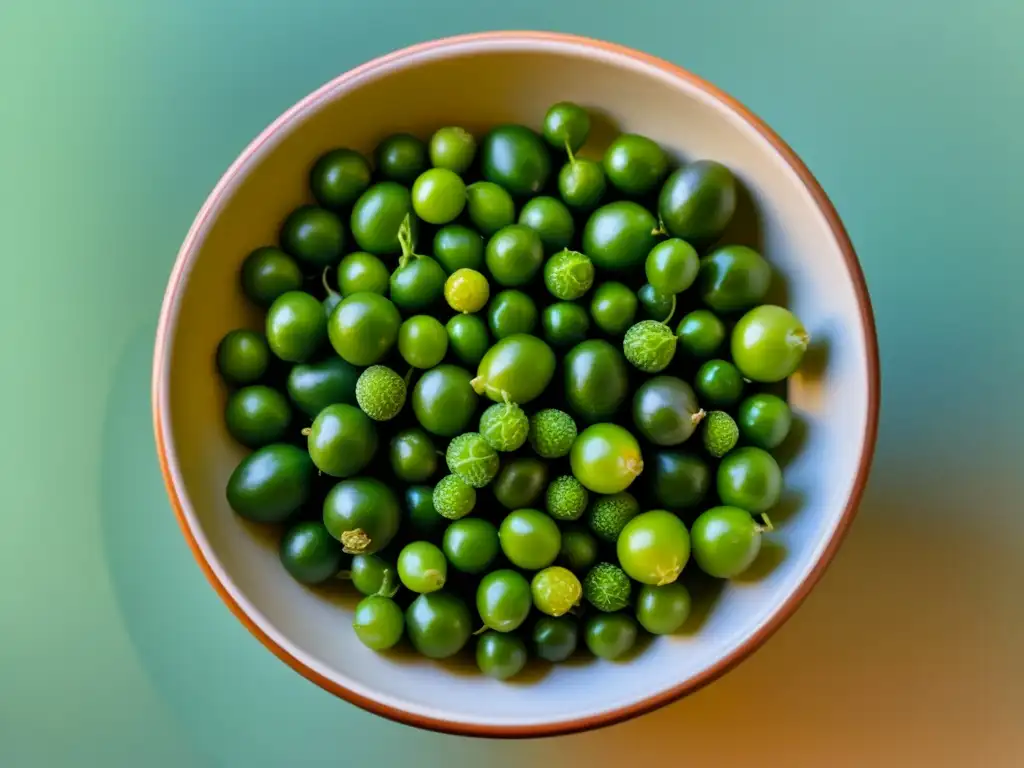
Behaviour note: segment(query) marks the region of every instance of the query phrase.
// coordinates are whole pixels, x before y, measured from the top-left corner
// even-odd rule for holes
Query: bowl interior
[[[314,673],[384,707],[461,727],[524,728],[598,719],[705,677],[723,661],[731,659],[800,591],[843,521],[869,434],[870,342],[843,247],[809,189],[767,138],[714,96],[671,71],[623,53],[565,39],[513,36],[461,40],[422,49],[350,73],[286,116],[237,163],[196,225],[168,297],[156,373],[158,417],[184,519],[217,579],[254,622],[274,643]],[[225,331],[241,326],[260,327],[260,317],[245,303],[236,279],[242,259],[254,248],[274,241],[283,216],[308,198],[305,175],[313,160],[328,147],[351,146],[368,152],[386,134],[404,129],[426,137],[439,126],[456,123],[478,131],[507,120],[538,126],[548,105],[564,98],[586,105],[599,116],[588,154],[595,155],[615,131],[636,131],[656,139],[681,159],[715,158],[731,167],[746,189],[757,214],[747,213],[741,237],[760,247],[782,277],[778,287],[815,340],[806,366],[790,381],[789,396],[801,427],[784,468],[786,493],[754,578],[727,584],[678,636],[659,639],[627,663],[590,663],[539,670],[524,683],[500,684],[449,664],[371,653],[357,641],[348,624],[352,599],[299,586],[279,566],[275,537],[235,517],[224,500],[225,481],[244,453],[227,435],[222,417],[225,393],[214,370],[213,351]]]

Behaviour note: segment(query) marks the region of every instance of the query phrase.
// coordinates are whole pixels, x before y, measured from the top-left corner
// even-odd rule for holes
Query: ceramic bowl
[[[305,98],[270,125],[229,168],[201,209],[181,249],[166,291],[155,347],[153,389],[156,441],[168,492],[186,540],[211,583],[238,618],[269,650],[310,680],[350,702],[397,721],[444,731],[485,736],[541,736],[599,727],[654,709],[710,682],[753,652],[796,610],[832,559],[855,513],[873,453],[879,404],[878,360],[872,313],[862,272],[836,212],[808,169],[775,133],[734,99],[677,66],[612,44],[562,35],[518,32],[472,35],[426,43],[388,55],[347,72]],[[749,211],[737,214],[737,238],[753,239],[785,279],[786,300],[815,339],[803,369],[789,382],[789,397],[801,428],[784,469],[787,490],[756,577],[728,583],[680,635],[657,639],[627,663],[591,662],[537,670],[520,683],[499,683],[459,667],[407,656],[374,654],[359,643],[349,625],[352,600],[293,582],[278,561],[275,538],[235,517],[225,501],[225,481],[245,453],[224,430],[224,392],[212,362],[217,342],[230,328],[261,327],[260,316],[243,300],[237,277],[240,262],[254,247],[273,242],[285,213],[308,199],[306,172],[319,153],[339,145],[370,151],[385,134],[405,129],[425,137],[442,125],[462,125],[478,132],[506,120],[538,127],[549,104],[570,99],[594,110],[596,127],[586,154],[596,155],[616,130],[639,132],[655,139],[682,160],[711,158],[730,166],[745,189]]]

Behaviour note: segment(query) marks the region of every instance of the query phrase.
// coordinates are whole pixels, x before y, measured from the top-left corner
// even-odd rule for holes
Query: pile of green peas
[[[786,439],[793,421],[783,383],[799,368],[810,337],[791,311],[765,301],[774,276],[770,263],[752,247],[730,242],[727,229],[736,208],[736,181],[727,167],[708,159],[678,166],[658,143],[642,135],[622,133],[594,160],[583,156],[591,118],[578,104],[552,105],[539,132],[522,125],[499,125],[479,139],[460,127],[441,127],[426,141],[404,132],[384,138],[370,158],[350,148],[333,149],[315,160],[309,171],[310,200],[283,218],[277,245],[258,248],[245,258],[238,277],[246,299],[265,310],[264,328],[230,330],[216,349],[216,365],[227,387],[226,430],[250,452],[227,480],[226,501],[242,518],[281,527],[280,560],[294,579],[310,587],[343,578],[362,596],[352,617],[355,634],[367,647],[382,652],[403,641],[428,658],[447,658],[473,645],[480,671],[501,680],[519,674],[532,656],[554,664],[586,651],[607,661],[627,656],[641,632],[669,635],[685,627],[692,605],[685,577],[696,570],[718,579],[732,579],[752,567],[782,491],[782,471],[772,454]]]

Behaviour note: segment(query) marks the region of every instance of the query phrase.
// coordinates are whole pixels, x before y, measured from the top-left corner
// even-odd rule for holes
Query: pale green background
[[[0,319],[2,459],[0,554],[0,766],[396,766],[467,768],[581,760],[588,766],[633,765],[1020,765],[1023,753],[1024,517],[1021,475],[1024,253],[1020,250],[1024,187],[1024,4],[1019,0],[751,0],[747,1],[533,0],[529,2],[237,0],[0,0]],[[377,54],[443,34],[501,28],[555,29],[602,37],[664,56],[714,81],[766,118],[802,155],[833,198],[860,253],[876,308],[882,354],[884,416],[872,483],[854,530],[828,576],[797,616],[754,658],[701,694],[642,720],[590,735],[530,743],[490,743],[422,733],[375,718],[321,692],[274,659],[229,614],[196,568],[170,513],[155,462],[149,414],[149,361],[158,305],[176,249],[208,191],[236,154],[277,114],[327,79]]]

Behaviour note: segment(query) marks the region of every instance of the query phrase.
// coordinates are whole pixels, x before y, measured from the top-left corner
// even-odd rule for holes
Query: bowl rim
[[[788,144],[747,107],[714,85],[679,66],[655,56],[616,43],[572,34],[525,30],[507,30],[448,36],[408,46],[371,60],[337,76],[293,105],[278,117],[245,148],[225,172],[198,212],[178,253],[166,287],[156,331],[152,373],[152,413],[157,454],[168,497],[185,540],[206,578],[230,610],[256,639],[299,674],[329,692],[365,710],[403,724],[455,735],[500,738],[534,738],[582,732],[616,724],[652,711],[699,690],[725,674],[763,645],[795,612],[825,572],[849,530],[866,487],[876,443],[880,402],[880,371],[877,337],[870,295],[855,250],[835,208],[815,177]],[[821,556],[791,595],[776,607],[770,618],[738,647],[700,673],[667,690],[622,707],[574,719],[532,725],[500,725],[453,721],[409,712],[385,704],[340,685],[305,665],[269,637],[237,602],[217,576],[190,527],[184,509],[186,502],[175,481],[176,454],[165,438],[163,423],[169,391],[164,375],[169,342],[175,331],[177,293],[195,256],[201,236],[218,204],[231,188],[242,168],[278,130],[318,105],[336,89],[368,73],[425,53],[474,44],[494,42],[547,46],[570,46],[632,59],[696,89],[757,131],[779,154],[815,201],[841,250],[856,295],[867,360],[867,414],[855,479],[841,518]]]

